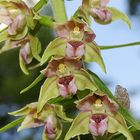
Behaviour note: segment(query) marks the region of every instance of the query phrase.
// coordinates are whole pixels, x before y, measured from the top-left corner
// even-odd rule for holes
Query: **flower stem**
[[[101,50],[115,49],[116,48],[129,47],[139,45],[140,47],[140,42],[132,42],[134,43],[123,44],[119,45],[105,46],[99,46]]]
[[[51,0],[51,4],[53,11],[54,17],[57,23],[58,22],[59,23],[63,23],[67,21],[66,9],[65,8],[64,0]]]

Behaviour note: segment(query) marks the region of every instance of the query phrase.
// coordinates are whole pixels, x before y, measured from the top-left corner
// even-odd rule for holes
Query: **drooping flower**
[[[58,25],[56,28],[56,30],[58,34],[59,37],[67,39],[66,56],[71,57],[77,57],[81,58],[84,54],[85,51],[84,46],[86,42],[90,42],[94,41],[94,40],[96,36],[92,30],[84,23],[82,23],[71,20],[66,23],[62,25]]]
[[[63,120],[71,123],[72,119],[66,117],[66,116],[63,110],[63,107],[58,105],[54,105],[46,104],[41,111],[42,112],[37,113],[37,103],[32,103],[28,105],[27,105],[23,108],[17,111],[10,113],[11,115],[18,116],[25,116],[25,117],[21,125],[18,129],[18,131],[20,131],[27,128],[34,128],[44,126],[44,132],[43,130],[42,140],[54,140],[58,139],[61,134],[62,130],[62,125],[61,121]]]
[[[78,70],[83,67],[82,65],[82,61],[78,59],[70,59],[66,57],[54,57],[48,64],[48,66],[43,70],[40,72],[43,74],[47,77],[48,77],[63,75],[71,73],[75,70]]]
[[[107,4],[109,3],[109,0],[97,0],[99,1],[93,0],[93,5],[92,6],[94,7],[91,7],[90,11],[89,11],[93,18],[96,20],[106,23],[108,23],[112,21],[112,15],[111,11],[107,8]]]
[[[9,36],[14,36],[18,34],[22,34],[22,31],[23,33],[25,29],[26,31],[27,26],[31,26],[29,27],[33,26],[31,24],[29,25],[28,22],[28,18],[33,16],[32,12],[24,2],[19,0],[20,1],[13,1],[15,0],[7,1],[8,0],[4,1],[2,0],[2,2],[0,4],[0,23],[3,23],[7,25],[7,31]]]
[[[61,96],[65,98],[70,97],[71,97],[76,94],[78,90],[90,89],[93,91],[95,91],[97,89],[96,85],[94,81],[90,76],[83,68],[82,61],[78,59],[72,58],[71,59],[66,57],[55,57],[49,62],[48,67],[41,71],[41,73],[47,77],[47,78],[41,88],[39,99],[39,104],[38,109],[41,110],[41,109],[45,103],[51,99]],[[54,90],[51,90],[52,89]]]
[[[54,56],[67,57],[71,59],[81,59],[86,62],[95,62],[99,64],[104,71],[106,71],[105,68],[105,66],[103,60],[101,56],[100,50],[94,41],[94,40],[96,36],[92,30],[88,27],[86,23],[73,20],[70,20],[63,24],[56,25],[56,31],[58,35],[58,38],[57,38],[51,42],[50,43],[44,52],[43,57],[42,55],[41,63],[43,64],[47,61],[48,61],[50,57]]]
[[[111,133],[115,133],[119,132],[123,134],[128,140],[133,138],[131,134],[128,130],[126,124],[126,123],[121,115],[121,114],[118,113],[118,108],[119,106],[113,101],[104,93],[100,91],[97,91],[93,93],[86,96],[82,99],[78,101],[74,102],[78,105],[76,105],[80,112],[74,120],[67,134],[66,135],[65,140],[68,140],[72,138],[81,134],[82,135],[88,134],[91,133],[94,137],[99,136],[103,136],[108,134],[108,132]]]

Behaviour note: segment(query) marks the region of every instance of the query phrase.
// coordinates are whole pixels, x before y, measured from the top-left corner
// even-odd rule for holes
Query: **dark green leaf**
[[[40,74],[31,84],[20,92],[21,94],[24,93],[29,90],[33,87],[39,82],[46,77],[42,74]]]
[[[12,122],[1,128],[0,129],[0,133],[2,133],[10,129],[11,128],[16,126],[21,123],[24,119],[24,117],[21,117],[17,119]]]

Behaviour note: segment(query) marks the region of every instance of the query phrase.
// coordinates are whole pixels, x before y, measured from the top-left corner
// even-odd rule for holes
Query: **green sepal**
[[[92,76],[95,82],[98,87],[98,89],[102,91],[108,95],[111,99],[118,103],[120,107],[119,106],[118,112],[120,112],[127,121],[133,126],[139,130],[140,130],[140,125],[138,121],[134,119],[130,113],[127,111],[129,110],[127,110],[121,106],[111,92],[105,84],[95,73],[91,72],[90,73]]]
[[[49,58],[54,55],[61,56],[65,56],[66,41],[65,39],[60,38],[56,38],[56,39],[49,43],[49,44],[44,52],[44,53],[41,59],[41,64],[43,64],[47,61],[48,61]]]
[[[55,105],[54,111],[56,112],[57,116],[63,120],[68,122],[72,122],[74,120],[72,119],[67,117],[64,111],[64,110],[63,106],[59,105]]]
[[[73,74],[75,79],[76,87],[77,85],[78,90],[82,90],[89,89],[93,91],[96,91],[97,89],[96,84],[89,74],[88,72],[83,69],[79,70],[75,70]]]
[[[75,137],[80,135],[84,135],[89,133],[89,128],[88,128],[90,116],[92,114],[89,112],[80,112],[74,120],[69,130],[66,135],[64,140],[68,140]]]
[[[9,115],[18,116],[24,116],[29,114],[32,108],[36,108],[37,106],[37,102],[33,102],[35,103],[31,103],[16,111],[8,113]]]
[[[29,75],[29,73],[25,63],[21,55],[21,53],[19,53],[19,64],[22,71],[25,75]]]
[[[134,140],[133,136],[132,135],[129,131],[127,127],[124,126],[118,121],[113,117],[112,116],[108,116],[108,132],[110,133],[114,133],[118,132],[123,134],[127,139],[128,140]]]
[[[23,89],[20,93],[21,94],[25,93],[26,92],[32,88],[42,80],[46,77],[42,74],[40,74],[29,86]]]
[[[55,98],[59,96],[59,91],[57,85],[57,77],[55,76],[53,77],[47,78],[43,84],[41,88],[40,93],[38,104],[37,111],[40,112],[43,107],[47,102],[49,100]]]
[[[96,62],[98,65],[99,63],[99,65],[106,74],[106,70],[104,62],[101,55],[99,47],[95,45],[97,44],[93,43],[87,43],[85,46],[85,50],[84,61],[87,62]]]
[[[13,121],[5,126],[1,128],[0,129],[0,133],[2,133],[16,126],[21,123],[24,119],[26,117],[21,117]]]
[[[22,125],[18,128],[17,132],[18,130],[18,132],[24,129],[37,127],[44,125],[42,124],[44,123],[40,123],[40,125],[37,121],[36,123],[32,114],[26,116],[21,124]]]
[[[34,36],[29,35],[30,43],[31,51],[34,58],[40,62],[41,60],[41,56],[40,58],[39,54],[41,51],[41,44],[38,38],[36,37],[32,37]]]
[[[117,9],[113,7],[108,7],[109,11],[110,10],[112,14],[112,21],[121,19],[123,21],[129,26],[130,29],[131,27],[131,22],[127,15]]]

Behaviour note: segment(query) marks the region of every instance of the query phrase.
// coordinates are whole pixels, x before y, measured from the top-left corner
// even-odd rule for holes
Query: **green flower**
[[[44,126],[44,130],[42,136],[42,140],[57,140],[61,134],[62,130],[62,121],[70,122],[73,120],[71,119],[66,117],[66,116],[63,110],[63,107],[58,105],[52,105],[46,104],[43,108],[38,114],[37,111],[37,104],[36,102],[27,105],[21,109],[17,111],[8,114],[10,114],[16,116],[25,116],[25,118],[22,123],[20,127],[19,126],[18,131],[20,131],[27,128],[34,128]]]
[[[97,91],[85,97],[79,101],[76,102],[78,108],[80,112],[74,120],[67,134],[66,135],[65,140],[69,140],[69,139],[79,135],[91,134],[94,136],[92,137],[100,136],[104,136],[109,134],[107,133],[118,133],[116,132],[122,133],[126,138],[127,136],[127,140],[133,140],[133,138],[127,127],[126,123],[123,117],[117,112],[118,106],[116,103],[109,99],[107,95],[99,91]]]

